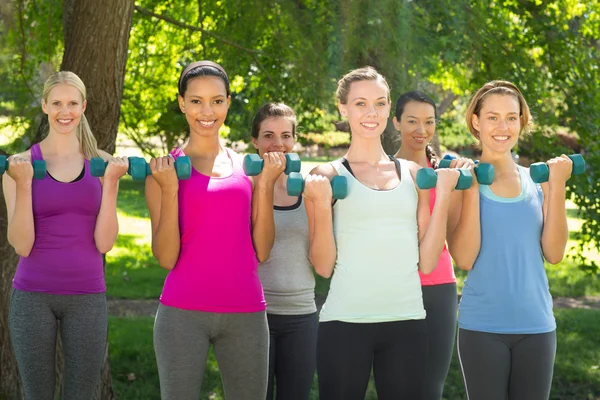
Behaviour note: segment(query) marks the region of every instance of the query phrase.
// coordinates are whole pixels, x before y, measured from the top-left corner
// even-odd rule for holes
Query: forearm
[[[549,263],[553,264],[557,264],[563,259],[565,250],[569,235],[566,213],[565,202],[565,197],[566,189],[564,185],[560,187],[550,186],[547,212],[542,233],[542,247],[544,256]]]
[[[481,242],[480,214],[479,195],[479,191],[466,191],[464,194],[462,204],[460,208],[460,216],[457,225],[453,232],[448,232],[447,242],[449,251],[457,266],[462,269],[469,270],[473,267],[479,253]]]
[[[332,209],[331,204],[327,203],[314,204],[314,218],[309,219],[309,224],[314,224],[314,234],[310,242],[309,257],[311,263],[319,275],[328,278],[332,275],[337,256],[337,251],[333,232]],[[309,225],[309,230],[312,228]]]
[[[258,181],[253,194],[252,233],[253,242],[258,260],[262,263],[268,259],[274,243],[275,237],[275,229],[273,205],[274,186],[272,182],[268,182],[262,179]]]
[[[10,221],[8,221],[7,237],[8,241],[15,250],[20,256],[27,257],[30,253],[35,241],[35,229],[32,205],[32,194],[31,185],[16,185],[15,200],[15,207],[13,215]]]
[[[422,273],[429,274],[434,270],[445,244],[448,214],[448,209],[450,201],[450,193],[442,195],[438,194],[435,205],[425,232],[419,242],[419,268]]]
[[[180,248],[180,237],[178,217],[178,196],[177,189],[173,191],[162,191],[161,196],[160,211],[160,215],[157,227],[152,236],[152,250],[154,255],[158,261],[160,266],[166,269],[172,269],[176,264],[179,256]]]
[[[118,180],[109,180],[105,178],[102,187],[102,193],[101,206],[96,221],[94,236],[96,246],[100,253],[104,254],[111,250],[116,240],[118,233],[118,222],[116,209],[118,188]]]

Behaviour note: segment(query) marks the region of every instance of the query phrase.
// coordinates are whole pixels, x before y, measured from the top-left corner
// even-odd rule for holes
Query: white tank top
[[[417,216],[418,195],[406,160],[400,160],[401,182],[395,189],[380,191],[366,187],[352,175],[339,159],[331,163],[340,176],[346,176],[348,183],[348,196],[333,205],[333,222],[337,251],[337,258],[328,296],[320,314],[320,322],[339,321],[359,323],[384,322],[425,318],[418,267],[419,256]]]

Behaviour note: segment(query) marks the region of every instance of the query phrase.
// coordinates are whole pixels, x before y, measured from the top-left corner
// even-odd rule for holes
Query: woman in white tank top
[[[307,178],[304,194],[309,225],[310,259],[317,273],[332,280],[327,300],[320,314],[317,356],[320,399],[363,399],[372,369],[379,399],[421,399],[428,351],[421,289],[418,271],[428,274],[435,268],[445,242],[447,216],[451,193],[457,182],[459,174],[458,170],[438,169],[437,200],[431,217],[429,211],[429,192],[417,190],[414,180],[419,166],[413,162],[395,159],[385,154],[381,142],[381,136],[386,126],[390,111],[390,91],[385,79],[373,68],[368,67],[352,71],[339,80],[337,93],[339,112],[348,120],[352,135],[351,146],[343,159],[316,167]],[[336,175],[345,176],[348,182],[348,197],[333,204],[330,182]]]

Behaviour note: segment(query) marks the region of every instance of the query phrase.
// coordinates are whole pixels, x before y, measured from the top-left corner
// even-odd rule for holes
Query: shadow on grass
[[[106,271],[107,295],[114,298],[135,299],[157,299],[162,291],[164,280],[168,272],[159,266],[151,251],[150,245],[135,235],[122,235],[118,236],[114,249],[106,256]]]
[[[145,183],[138,181],[133,181],[130,176],[125,176],[120,180],[118,198],[117,203],[117,207],[120,212],[132,217],[145,218],[149,218],[149,215],[146,204],[144,191]]]

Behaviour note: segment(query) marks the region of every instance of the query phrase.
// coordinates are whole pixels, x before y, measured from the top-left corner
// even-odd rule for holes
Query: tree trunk
[[[126,0],[64,0],[63,5],[63,21],[65,36],[64,40],[65,48],[61,68],[76,73],[86,85],[88,102],[86,112],[87,118],[100,148],[112,154],[114,151],[119,122],[129,38],[132,21],[134,0]],[[7,225],[4,197],[0,194],[0,349],[0,398],[4,399],[23,398],[16,364],[10,343],[7,323],[10,289],[18,258],[6,239]],[[107,349],[102,374],[101,383],[96,391],[95,399],[114,399]],[[62,350],[59,342],[57,349],[57,363],[60,367],[57,371],[57,393],[60,393],[62,385]],[[38,130],[37,141],[41,140],[47,131],[47,128]]]

